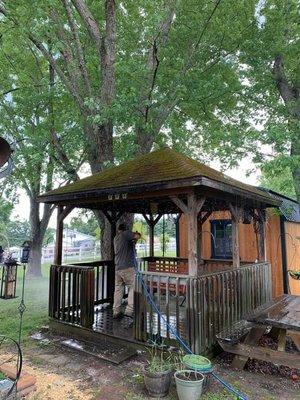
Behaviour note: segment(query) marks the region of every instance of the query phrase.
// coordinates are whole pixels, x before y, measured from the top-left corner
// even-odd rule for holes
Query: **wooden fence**
[[[147,301],[141,279],[137,278],[136,282],[135,305],[135,339],[142,341],[172,341],[174,337],[172,330],[176,329],[196,354],[207,353],[216,342],[215,336],[220,331],[231,326],[255,308],[271,299],[272,290],[271,285],[271,269],[268,263],[247,264],[236,269],[207,274],[197,277],[182,276],[153,272],[142,271],[141,275],[148,288],[149,293],[154,297],[157,306],[163,317],[159,317],[156,311]],[[171,325],[171,330],[167,325]]]

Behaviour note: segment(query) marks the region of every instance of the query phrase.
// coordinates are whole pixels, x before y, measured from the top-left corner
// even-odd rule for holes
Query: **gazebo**
[[[182,154],[168,148],[163,148],[41,195],[38,201],[58,205],[55,259],[51,267],[50,280],[49,315],[56,330],[66,331],[75,336],[88,335],[90,339],[108,336],[136,343],[152,339],[172,342],[174,338],[165,321],[177,328],[196,354],[207,352],[215,342],[215,334],[242,318],[247,312],[271,299],[271,266],[266,262],[265,229],[265,212],[267,207],[276,207],[281,203],[265,192],[231,178]],[[110,259],[70,265],[62,265],[63,220],[75,207],[101,211],[111,225],[112,241],[119,218],[125,213],[142,214],[149,226],[150,255],[139,260],[141,274],[165,318],[161,319],[148,303],[138,278],[135,288],[135,308],[133,329],[129,329],[124,322],[113,322],[111,316],[114,288],[114,265],[112,252]],[[216,210],[229,210],[232,217],[232,260],[203,260],[201,246],[202,223]],[[187,219],[188,258],[154,256],[154,227],[163,214],[185,214]],[[249,223],[255,220],[258,227],[259,243],[259,262],[240,264],[239,243],[247,238],[239,238],[238,223]]]

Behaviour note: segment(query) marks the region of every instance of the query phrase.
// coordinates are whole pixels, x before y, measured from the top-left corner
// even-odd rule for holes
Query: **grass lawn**
[[[27,278],[25,282],[25,301],[26,309],[23,315],[23,327],[22,336],[25,342],[27,340],[30,333],[35,331],[42,325],[47,323],[48,317],[48,295],[49,279],[46,277],[38,279],[37,278],[31,279]],[[16,339],[18,338],[19,324],[20,318],[18,308],[21,300],[22,278],[22,273],[17,282],[17,298],[5,300],[0,299],[0,335],[4,335]]]

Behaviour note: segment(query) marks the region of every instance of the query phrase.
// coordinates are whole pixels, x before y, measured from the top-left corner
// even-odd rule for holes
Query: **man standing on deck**
[[[125,310],[125,316],[133,317],[134,299],[134,286],[136,258],[135,244],[141,237],[140,233],[136,232],[132,232],[128,230],[125,224],[121,223],[117,229],[117,233],[114,239],[115,265],[115,291],[114,296],[113,317],[118,318],[122,317],[121,305],[124,292],[125,284],[128,288],[128,303]]]

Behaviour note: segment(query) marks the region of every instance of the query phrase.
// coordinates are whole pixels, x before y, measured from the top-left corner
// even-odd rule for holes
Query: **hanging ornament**
[[[12,171],[13,167],[13,163],[11,155],[12,155],[13,151],[12,147],[11,146],[4,138],[0,137],[0,179],[7,177]]]

